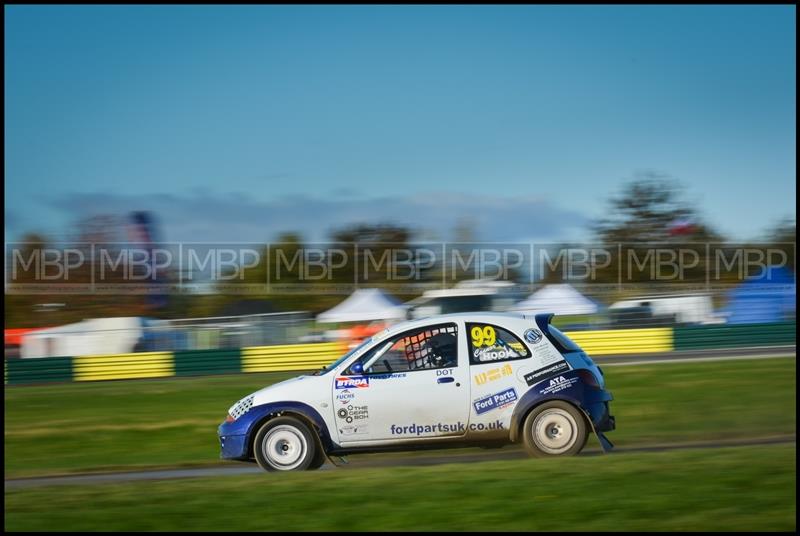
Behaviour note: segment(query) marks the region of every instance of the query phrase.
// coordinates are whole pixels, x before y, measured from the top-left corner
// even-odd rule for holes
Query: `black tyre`
[[[327,461],[327,457],[319,441],[317,441],[316,446],[315,456],[311,464],[308,469],[313,470],[319,469]]]
[[[583,415],[579,409],[569,403],[561,401],[551,401],[538,406],[526,417],[523,428],[525,448],[532,457],[568,456],[578,454],[586,445],[588,438],[587,426]]]
[[[278,417],[268,421],[259,429],[254,440],[253,450],[256,461],[261,468],[270,471],[299,471],[309,469],[317,459],[317,441],[314,434],[305,423],[294,417]]]

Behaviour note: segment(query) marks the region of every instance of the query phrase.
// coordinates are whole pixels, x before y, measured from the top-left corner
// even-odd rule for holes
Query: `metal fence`
[[[167,320],[162,326],[148,328],[143,339],[155,339],[152,351],[165,350],[189,350],[231,348],[256,346],[290,344],[295,343],[313,328],[313,319],[308,312],[287,312],[234,316]]]
[[[168,320],[156,320],[142,319],[140,326],[114,329],[97,329],[93,326],[77,324],[31,332],[24,336],[21,347],[5,345],[5,358],[34,358],[75,355],[96,355],[174,351],[207,350],[293,344],[302,339],[313,327],[313,320],[308,312],[288,312],[237,316]]]

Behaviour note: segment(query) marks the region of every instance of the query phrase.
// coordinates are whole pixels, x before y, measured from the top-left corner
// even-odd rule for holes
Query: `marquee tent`
[[[358,289],[346,299],[334,307],[318,315],[316,321],[326,323],[351,322],[359,322],[379,320],[397,320],[406,318],[406,306],[381,290],[376,288]]]
[[[597,304],[584,296],[569,284],[550,284],[535,292],[526,299],[514,305],[513,310],[528,314],[551,312],[557,315],[580,315],[597,313],[598,308]]]

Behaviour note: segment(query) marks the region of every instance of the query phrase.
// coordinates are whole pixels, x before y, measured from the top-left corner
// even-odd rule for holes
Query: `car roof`
[[[438,315],[402,322],[394,325],[376,334],[373,340],[377,341],[401,332],[418,327],[422,327],[427,325],[453,322],[459,320],[475,322],[500,322],[504,320],[522,320],[527,316],[520,313],[491,312],[481,311],[475,312],[467,312]]]

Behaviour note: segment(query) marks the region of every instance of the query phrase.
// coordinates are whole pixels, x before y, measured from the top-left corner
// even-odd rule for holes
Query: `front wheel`
[[[584,447],[588,438],[587,426],[582,413],[574,405],[561,401],[551,401],[543,404],[534,409],[527,417],[524,424],[524,440],[525,448],[531,456],[538,457],[565,456],[578,454]]]
[[[256,460],[260,467],[268,471],[279,471],[306,470],[318,461],[317,452],[317,445],[312,431],[301,421],[292,417],[278,417],[267,422],[259,429],[254,441],[253,449]]]

